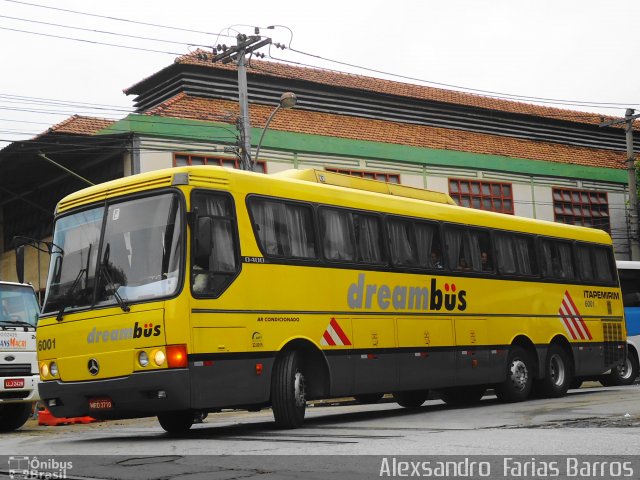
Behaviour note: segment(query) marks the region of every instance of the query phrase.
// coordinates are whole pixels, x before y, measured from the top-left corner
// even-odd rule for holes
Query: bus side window
[[[498,232],[495,234],[497,262],[499,272],[505,274],[530,276],[539,274],[535,252],[535,246],[533,237],[508,233]]]
[[[606,248],[594,246],[592,251],[595,274],[595,278],[600,281],[607,282],[612,282],[615,280],[613,254],[610,248]]]
[[[251,198],[248,203],[258,242],[264,255],[268,255],[300,259],[315,259],[317,256],[315,242],[315,234],[312,211],[309,205],[290,202],[278,201],[259,198]]]
[[[439,270],[443,268],[442,245],[437,225],[424,222],[415,222],[415,230],[418,253],[419,261],[419,265],[426,268]]]
[[[469,271],[479,273],[483,271],[482,252],[491,252],[490,244],[489,233],[480,229],[445,226],[444,237],[446,248],[446,257],[447,263],[450,269],[460,271]]]
[[[389,248],[392,264],[399,266],[416,266],[418,262],[414,235],[411,222],[395,218],[390,218],[387,222],[387,226],[389,237],[390,248]]]
[[[230,284],[238,270],[237,248],[235,238],[235,219],[232,212],[231,203],[226,196],[196,192],[193,197],[193,206],[197,209],[198,213],[192,251],[192,289],[195,294],[207,296],[217,296]]]
[[[581,244],[577,243],[575,246],[576,260],[579,275],[582,280],[588,280],[586,281],[594,280],[594,271],[592,262],[591,249],[590,245]]]
[[[325,208],[321,208],[320,213],[321,236],[323,247],[323,252],[326,259],[330,260],[355,261],[355,236],[351,214],[347,211]]]
[[[357,261],[364,263],[382,263],[384,260],[384,253],[382,245],[382,240],[380,223],[380,219],[378,216],[359,214],[361,213],[352,213],[357,250]]]
[[[548,278],[556,279],[573,280],[576,278],[571,245],[569,242],[549,239],[541,239],[541,257],[543,275]]]

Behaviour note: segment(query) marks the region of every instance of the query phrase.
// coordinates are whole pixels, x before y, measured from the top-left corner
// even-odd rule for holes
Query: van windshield
[[[58,219],[54,228],[53,246],[44,309],[44,313],[60,312],[69,309],[117,304],[124,308],[129,303],[173,295],[180,285],[182,241],[181,206],[177,194],[166,193],[159,195],[109,203],[103,206],[71,214]]]
[[[30,326],[35,327],[37,323],[39,311],[39,307],[34,290],[30,286],[22,285],[5,284],[0,282],[0,328],[10,326]]]

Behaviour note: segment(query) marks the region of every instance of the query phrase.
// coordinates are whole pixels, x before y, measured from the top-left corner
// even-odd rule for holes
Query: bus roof
[[[58,204],[56,213],[61,213],[73,208],[128,194],[173,186],[187,186],[225,190],[248,194],[253,193],[327,204],[427,218],[477,226],[489,226],[500,229],[545,235],[604,244],[612,244],[610,236],[602,230],[474,209],[458,206],[447,194],[317,170],[290,170],[268,175],[216,166],[186,166],[153,171],[121,178],[83,189],[66,196]]]

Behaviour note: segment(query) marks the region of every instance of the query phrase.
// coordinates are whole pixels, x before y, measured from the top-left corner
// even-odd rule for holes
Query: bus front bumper
[[[185,410],[190,408],[190,392],[189,373],[187,369],[177,369],[175,370],[161,370],[150,372],[138,372],[126,377],[80,382],[45,381],[39,384],[39,392],[45,406],[55,417],[77,417],[88,416],[98,419],[111,419],[134,418],[154,416],[163,412]]]

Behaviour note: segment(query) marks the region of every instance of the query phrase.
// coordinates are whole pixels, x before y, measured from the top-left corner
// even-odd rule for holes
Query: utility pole
[[[598,126],[603,127],[625,123],[626,149],[627,157],[626,164],[628,175],[629,203],[629,213],[630,235],[631,239],[630,246],[630,260],[640,260],[640,248],[638,228],[639,227],[637,181],[633,140],[633,123],[635,119],[640,117],[640,114],[634,115],[634,109],[628,108],[626,110],[624,119],[614,120],[607,122],[601,122]]]
[[[224,64],[236,61],[238,72],[238,86],[240,113],[239,123],[238,127],[240,132],[240,152],[242,169],[253,171],[253,162],[251,150],[251,140],[246,69],[247,55],[264,46],[272,42],[272,38],[263,38],[259,35],[249,36],[242,34],[238,34],[236,38],[237,42],[236,46],[228,47],[224,45],[218,45],[216,48],[219,53],[215,55],[212,60],[214,62],[220,61]]]

